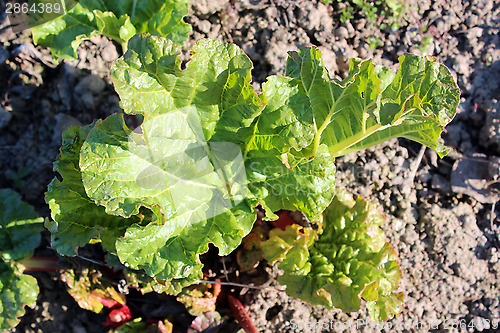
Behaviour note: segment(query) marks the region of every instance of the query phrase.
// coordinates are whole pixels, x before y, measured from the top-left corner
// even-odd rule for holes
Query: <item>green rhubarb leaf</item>
[[[117,253],[122,262],[134,269],[143,269],[150,275],[161,280],[175,280],[179,285],[185,279],[193,282],[201,277],[199,254],[207,252],[209,242],[218,247],[220,254],[225,255],[235,249],[250,230],[256,216],[252,207],[260,202],[274,210],[301,208],[312,216],[319,213],[329,202],[333,185],[333,159],[327,150],[321,152],[316,160],[303,162],[301,166],[290,170],[284,165],[278,150],[271,150],[260,156],[254,153],[247,155],[245,137],[238,134],[242,128],[248,128],[262,110],[261,102],[250,83],[252,63],[237,46],[209,40],[199,41],[193,50],[194,54],[186,69],[181,71],[177,48],[170,40],[140,33],[130,40],[127,53],[115,65],[112,72],[114,84],[126,113],[143,115],[144,119],[140,127],[133,130],[128,128],[119,114],[111,116],[93,128],[82,146],[80,157],[80,167],[84,187],[89,198],[97,204],[105,207],[106,213],[126,217],[137,215],[142,207],[153,210],[159,220],[148,225],[134,225],[128,228],[124,236],[117,240]],[[249,190],[249,183],[268,176],[263,169],[270,163],[281,165],[288,175],[281,181],[274,175],[269,175],[268,184],[282,185],[285,180],[301,194],[296,196],[284,191],[272,194]],[[249,180],[247,167],[254,161],[261,164],[251,176],[260,175]]]
[[[40,244],[43,219],[34,211],[33,207],[21,200],[21,196],[16,192],[10,189],[0,189],[0,257],[4,260],[12,260],[17,261],[32,256],[35,248]]]
[[[182,289],[198,282],[202,275],[192,274],[191,276],[178,279],[164,280],[153,278],[146,274],[144,270],[135,270],[128,268],[123,269],[123,273],[128,285],[135,288],[143,294],[154,292],[161,294],[161,293],[165,293],[169,295],[175,295],[180,293]]]
[[[316,235],[313,230],[296,225],[288,226],[285,231],[278,229],[271,230],[269,240],[261,244],[265,259],[272,263],[279,262],[279,267],[284,273],[279,278],[279,282],[287,286],[287,293],[315,305],[323,305],[330,309],[339,308],[346,312],[359,311],[361,298],[365,299],[372,319],[377,322],[385,321],[402,310],[403,294],[397,291],[401,280],[401,273],[395,251],[384,239],[384,235],[379,226],[384,222],[384,218],[375,204],[365,201],[360,197],[354,200],[351,195],[339,190],[333,201],[323,214],[323,232]]]
[[[199,40],[191,50],[193,56],[184,70],[180,68],[181,62],[178,56],[180,52],[177,46],[166,39],[139,33],[129,41],[128,52],[116,62],[112,69],[113,82],[121,100],[121,105],[127,114],[143,114],[147,125],[147,119],[186,107],[195,107],[200,121],[204,136],[207,141],[215,137],[216,141],[240,142],[234,135],[243,127],[248,127],[259,113],[261,103],[250,82],[253,65],[250,59],[235,45],[212,40]]]
[[[33,255],[34,249],[40,244],[43,218],[38,216],[33,207],[21,200],[21,196],[16,192],[10,189],[0,189],[0,330],[6,330],[18,325],[19,319],[24,313],[24,305],[34,306],[39,291],[36,279],[30,276],[22,274],[24,267],[17,262]]]
[[[335,181],[335,167],[334,158],[326,146],[321,145],[315,158],[311,160],[303,160],[292,169],[284,156],[269,156],[269,152],[255,151],[248,154],[247,171],[250,191],[258,198],[263,198],[263,206],[272,212],[284,209],[293,211],[300,210],[312,221],[316,215],[323,211],[331,201],[334,195]]]
[[[311,217],[318,214],[328,205],[333,195],[328,189],[334,189],[334,170],[333,159],[328,152],[323,150],[319,153],[316,161],[305,161],[301,167],[293,168],[282,163],[281,150],[271,144],[261,151],[251,149],[254,145],[251,141],[255,139],[249,131],[263,112],[272,112],[262,106],[262,101],[256,94],[250,81],[252,65],[251,61],[237,46],[210,40],[200,40],[192,50],[193,56],[185,70],[181,70],[177,47],[169,41],[155,36],[137,35],[129,41],[129,51],[118,61],[112,70],[114,86],[121,98],[121,105],[127,114],[141,113],[144,117],[143,131],[150,131],[150,123],[155,126],[168,113],[184,108],[192,108],[192,112],[197,114],[201,128],[196,134],[200,141],[209,141],[212,150],[221,153],[212,154],[215,159],[227,159],[229,143],[233,143],[240,148],[249,179],[251,193],[247,194],[272,211],[281,209],[302,210]],[[262,183],[266,183],[267,189],[260,189]],[[304,186],[309,182],[313,182],[315,186]],[[225,165],[229,161],[217,161]],[[288,139],[281,144],[291,143]],[[298,196],[289,194],[296,191]],[[281,180],[276,177],[285,176]],[[239,164],[233,164],[232,169]],[[281,116],[277,115],[273,121]],[[279,145],[278,140],[274,144]]]
[[[297,80],[288,77],[278,76],[271,76],[263,85],[263,89],[264,93],[261,98],[267,102],[261,113],[252,126],[243,132],[247,145],[245,150],[252,151],[267,151],[276,149],[281,153],[287,152],[291,148],[298,150],[309,145],[314,137],[313,127],[314,121],[313,115],[308,97],[301,93],[301,87]]]
[[[126,49],[126,42],[137,32],[147,32],[172,39],[176,43],[183,44],[192,28],[182,20],[188,12],[188,0],[128,0],[124,1],[102,0],[81,0],[75,5],[70,1],[61,0],[67,10],[64,14],[53,19],[53,13],[48,12],[41,15],[32,16],[31,24],[35,43],[50,47],[55,58],[74,59],[78,57],[76,51],[81,42],[97,35],[103,35],[113,39],[122,44]]]
[[[302,48],[299,52],[291,52],[287,64],[286,77],[271,77],[263,87],[268,102],[266,109],[270,112],[263,112],[251,131],[248,149],[259,150],[274,147],[285,153],[294,147],[293,154],[299,157],[314,157],[320,144],[326,144],[335,157],[357,151],[396,137],[403,137],[414,140],[436,150],[440,156],[444,156],[448,150],[442,143],[440,135],[445,126],[453,119],[459,100],[459,89],[448,69],[432,57],[420,57],[408,54],[399,57],[400,67],[395,75],[386,68],[373,65],[371,61],[351,60],[348,77],[341,81],[330,78],[327,70],[323,65],[320,50],[313,48]]]
[[[76,0],[28,0],[28,23],[31,28],[38,26],[53,20],[59,17],[65,13],[71,10],[79,2]]]
[[[308,262],[309,258],[309,248],[317,237],[316,232],[310,228],[305,228],[297,224],[287,226],[284,231],[280,228],[275,228],[270,231],[270,238],[266,241],[261,243],[261,247],[264,254],[265,259],[272,264],[279,262],[285,266],[292,267],[291,271],[296,271],[309,266]],[[292,254],[296,257],[295,260],[290,260],[284,261]]]
[[[121,261],[133,268],[138,269],[142,268],[151,276],[166,280],[172,280],[173,288],[177,293],[183,287],[194,283],[202,277],[201,269],[202,265],[198,257],[202,253],[208,251],[208,244],[212,243],[219,248],[219,255],[227,255],[239,245],[243,236],[249,232],[255,218],[253,211],[243,203],[231,210],[205,220],[190,224],[183,221],[179,218],[170,220],[165,225],[157,225],[152,223],[145,227],[135,226],[130,227],[123,238],[118,239],[117,243],[118,255]]]
[[[76,50],[82,42],[98,35],[103,35],[115,40],[123,45],[126,45],[126,41],[136,33],[136,28],[130,23],[130,18],[127,14],[117,17],[113,12],[84,7],[86,2],[80,2],[67,13],[47,22],[32,28],[34,42],[39,45],[50,47],[53,55],[57,61],[59,58],[72,60],[78,57]]]
[[[17,325],[21,319],[19,319],[24,313],[24,305],[34,307],[39,291],[36,279],[32,276],[21,274],[22,268],[12,262],[8,263],[0,259],[0,330],[7,330]]]
[[[242,164],[241,153],[232,155],[233,146],[229,145],[224,150],[231,158],[229,163],[219,164],[211,161],[223,162],[224,156],[217,157],[219,147],[212,148],[202,138],[203,134],[197,114],[189,109],[173,111],[144,122],[142,128],[142,134],[128,130],[121,115],[110,116],[91,131],[81,149],[80,164],[83,182],[89,196],[97,203],[106,207],[108,213],[127,217],[138,214],[141,206],[157,211],[160,219],[145,226],[135,224],[129,227],[123,237],[117,240],[117,249],[120,260],[134,269],[144,268],[149,275],[162,279],[188,279],[191,283],[201,278],[201,265],[198,255],[207,251],[209,242],[217,245],[221,254],[226,255],[239,245],[241,238],[249,232],[255,218],[253,210],[243,201],[246,189],[245,174],[241,174],[244,181],[239,181],[239,176],[232,173],[233,164]],[[245,171],[236,165],[233,169],[240,173]],[[235,182],[228,187],[226,181]]]
[[[46,220],[46,227],[51,231],[52,245],[61,255],[76,256],[78,247],[82,247],[91,240],[102,241],[104,247],[114,253],[116,252],[114,243],[117,237],[122,236],[128,226],[140,221],[137,217],[126,219],[122,217],[106,214],[104,207],[98,206],[86,196],[79,165],[80,149],[90,130],[100,122],[83,127],[71,127],[63,133],[63,141],[59,157],[54,163],[54,170],[62,177],[62,181],[56,178],[49,184],[48,190],[45,194],[45,199],[51,210],[52,221]]]

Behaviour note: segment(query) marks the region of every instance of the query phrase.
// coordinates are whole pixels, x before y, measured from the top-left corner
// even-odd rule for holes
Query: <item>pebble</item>
[[[426,183],[433,178],[432,177],[432,176],[430,172],[429,173],[430,167],[428,166],[423,166],[418,172],[417,177],[422,183]]]
[[[101,56],[103,60],[108,62],[116,60],[119,56],[115,46],[111,43],[110,43],[104,47],[101,52]]]
[[[356,31],[352,25],[349,21],[347,21],[344,23],[347,29],[348,33],[348,37],[351,38],[355,36],[356,32]]]
[[[432,178],[432,188],[438,191],[439,192],[446,194],[450,192],[451,190],[450,183],[446,178],[439,174],[434,174]]]
[[[468,34],[468,38],[471,39],[475,38],[479,38],[481,37],[483,33],[483,29],[479,27],[474,27],[470,29],[469,28]]]
[[[93,75],[89,75],[80,80],[80,82],[76,85],[75,90],[76,95],[85,91],[89,91],[95,94],[103,93],[101,92],[106,88],[106,84],[103,79],[97,76]]]
[[[201,20],[200,22],[199,20],[198,26],[201,32],[205,33],[209,33],[210,32],[211,24],[208,20]]]
[[[347,38],[347,35],[350,33],[348,32],[346,27],[340,27],[335,30],[335,36],[339,37],[340,38]]]

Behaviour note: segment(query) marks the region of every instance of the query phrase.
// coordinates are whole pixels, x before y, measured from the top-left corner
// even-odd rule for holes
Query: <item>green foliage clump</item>
[[[338,2],[346,2],[349,4],[342,8],[342,12],[340,20],[344,22],[353,18],[356,10],[359,10],[368,20],[373,26],[377,26],[382,30],[389,26],[390,29],[395,30],[399,29],[399,21],[404,13],[405,9],[405,3],[401,0],[376,0],[372,1],[364,0],[351,0],[347,1],[341,0],[336,0]],[[324,3],[330,3],[335,0],[321,0]]]
[[[278,228],[271,230],[269,239],[261,244],[265,258],[272,263],[280,262],[278,267],[284,271],[277,281],[287,286],[286,293],[315,305],[322,305],[330,309],[339,308],[347,312],[359,311],[361,299],[365,300],[372,319],[377,322],[385,321],[401,311],[403,304],[403,292],[398,291],[402,277],[396,253],[390,244],[386,242],[384,234],[379,227],[385,220],[378,206],[359,197],[355,199],[349,194],[339,190],[331,204],[321,216],[321,226],[318,231],[295,224],[283,230]]]
[[[171,39],[176,43],[181,44],[187,39],[192,27],[183,21],[188,12],[188,0],[80,0],[76,2],[72,0],[60,0],[66,10],[63,15],[55,16],[52,11],[30,16],[34,42],[41,45],[50,47],[54,58],[73,59],[77,58],[76,50],[83,41],[98,35],[102,35],[110,38],[121,44],[125,52],[128,39],[139,32],[146,32]],[[31,0],[30,2],[35,4],[45,2],[40,0]]]
[[[0,330],[7,330],[18,324],[20,316],[24,315],[24,305],[34,307],[39,291],[36,279],[31,276],[23,274],[24,268],[20,261],[31,256],[35,248],[40,244],[43,218],[39,216],[29,204],[22,202],[19,194],[9,189],[0,189]]]

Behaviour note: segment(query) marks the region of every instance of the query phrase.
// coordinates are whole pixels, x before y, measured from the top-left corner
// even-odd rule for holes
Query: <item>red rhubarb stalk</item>
[[[31,271],[52,272],[57,272],[58,268],[57,263],[58,258],[54,257],[29,257],[21,260],[21,264],[25,267],[25,271]]]
[[[228,301],[231,311],[233,315],[237,320],[240,326],[240,327],[244,329],[246,333],[258,333],[257,329],[251,320],[241,302],[235,297],[228,293]]]

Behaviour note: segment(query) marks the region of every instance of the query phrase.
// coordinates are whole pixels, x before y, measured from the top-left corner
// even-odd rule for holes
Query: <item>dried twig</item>
[[[422,145],[417,157],[412,162],[410,166],[410,172],[408,177],[405,182],[405,185],[411,186],[414,181],[414,179],[418,170],[420,164],[424,155],[426,149],[426,145]]]
[[[266,290],[280,292],[284,292],[284,290],[282,290],[267,286],[256,286],[243,284],[228,282],[211,281],[205,280],[198,280],[197,283],[216,284],[217,284],[236,287],[243,288]]]
[[[492,204],[490,216],[490,227],[493,234],[493,238],[496,246],[497,246],[498,249],[500,249],[500,246],[496,235],[495,235],[493,226],[495,217],[496,217],[495,208],[496,202],[492,203]]]
[[[225,277],[226,281],[229,281],[227,268],[226,267],[225,261],[225,257],[221,257],[221,261],[223,266],[223,273]]]
[[[78,255],[75,255],[76,258],[81,259],[88,262],[101,266],[107,267],[108,265],[104,262],[95,260]],[[54,248],[47,246],[47,248],[53,250],[57,252],[58,251]]]

